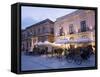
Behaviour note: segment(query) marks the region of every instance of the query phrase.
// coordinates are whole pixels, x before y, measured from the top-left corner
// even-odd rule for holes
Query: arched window
[[[81,32],[85,32],[87,29],[86,25],[86,21],[84,20],[85,21],[81,21],[80,24],[81,28]]]
[[[69,34],[73,34],[74,32],[74,28],[73,24],[70,24],[69,27]]]
[[[60,27],[59,31],[59,35],[62,36],[64,35],[64,32],[63,27]]]

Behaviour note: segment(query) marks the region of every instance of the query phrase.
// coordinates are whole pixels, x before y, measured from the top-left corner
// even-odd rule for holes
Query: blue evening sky
[[[21,22],[22,29],[26,29],[25,28],[39,22],[48,18],[53,21],[57,20],[55,19],[57,18],[68,14],[77,10],[78,9],[66,9],[54,8],[50,8],[40,7],[36,7],[22,6],[21,9],[21,16],[22,20],[21,18],[22,24]]]

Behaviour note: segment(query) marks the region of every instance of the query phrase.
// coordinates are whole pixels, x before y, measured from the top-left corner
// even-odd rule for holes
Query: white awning
[[[43,42],[38,42],[37,45],[43,45]]]
[[[93,40],[89,38],[79,38],[75,41],[78,43],[83,43],[88,42],[92,42]]]
[[[56,40],[55,43],[58,44],[64,44],[69,43],[69,40],[67,39],[58,39],[60,40]]]

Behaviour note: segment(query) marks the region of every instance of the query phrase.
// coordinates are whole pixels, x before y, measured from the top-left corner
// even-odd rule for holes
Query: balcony
[[[69,34],[75,34],[75,32],[69,32]]]
[[[79,28],[78,33],[90,31],[92,30],[88,28],[90,27],[85,27],[87,28],[80,29]]]

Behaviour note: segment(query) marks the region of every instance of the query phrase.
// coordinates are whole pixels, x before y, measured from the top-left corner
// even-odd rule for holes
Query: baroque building
[[[21,47],[22,45],[22,50],[25,51],[32,51],[33,48],[35,43],[40,42],[49,41],[50,42],[54,42],[54,22],[48,19],[46,19],[42,21],[30,26],[23,30],[22,31],[22,43]]]
[[[95,12],[92,10],[76,10],[76,11],[61,17],[57,18],[54,25],[55,41],[59,39],[63,39],[66,38],[70,40],[75,40],[81,38],[88,38],[95,41]],[[92,45],[95,45],[95,42],[92,42]]]
[[[90,43],[94,46],[95,46],[95,12],[92,10],[76,10],[76,11],[71,13],[58,18],[57,18],[55,22],[52,21],[48,19],[46,19],[42,21],[32,25],[23,30],[22,31],[22,51],[32,51],[33,48],[35,43],[40,42],[48,41],[50,42],[54,42],[60,39],[68,38],[66,39],[71,40],[76,40],[80,38],[88,38],[94,41]]]

